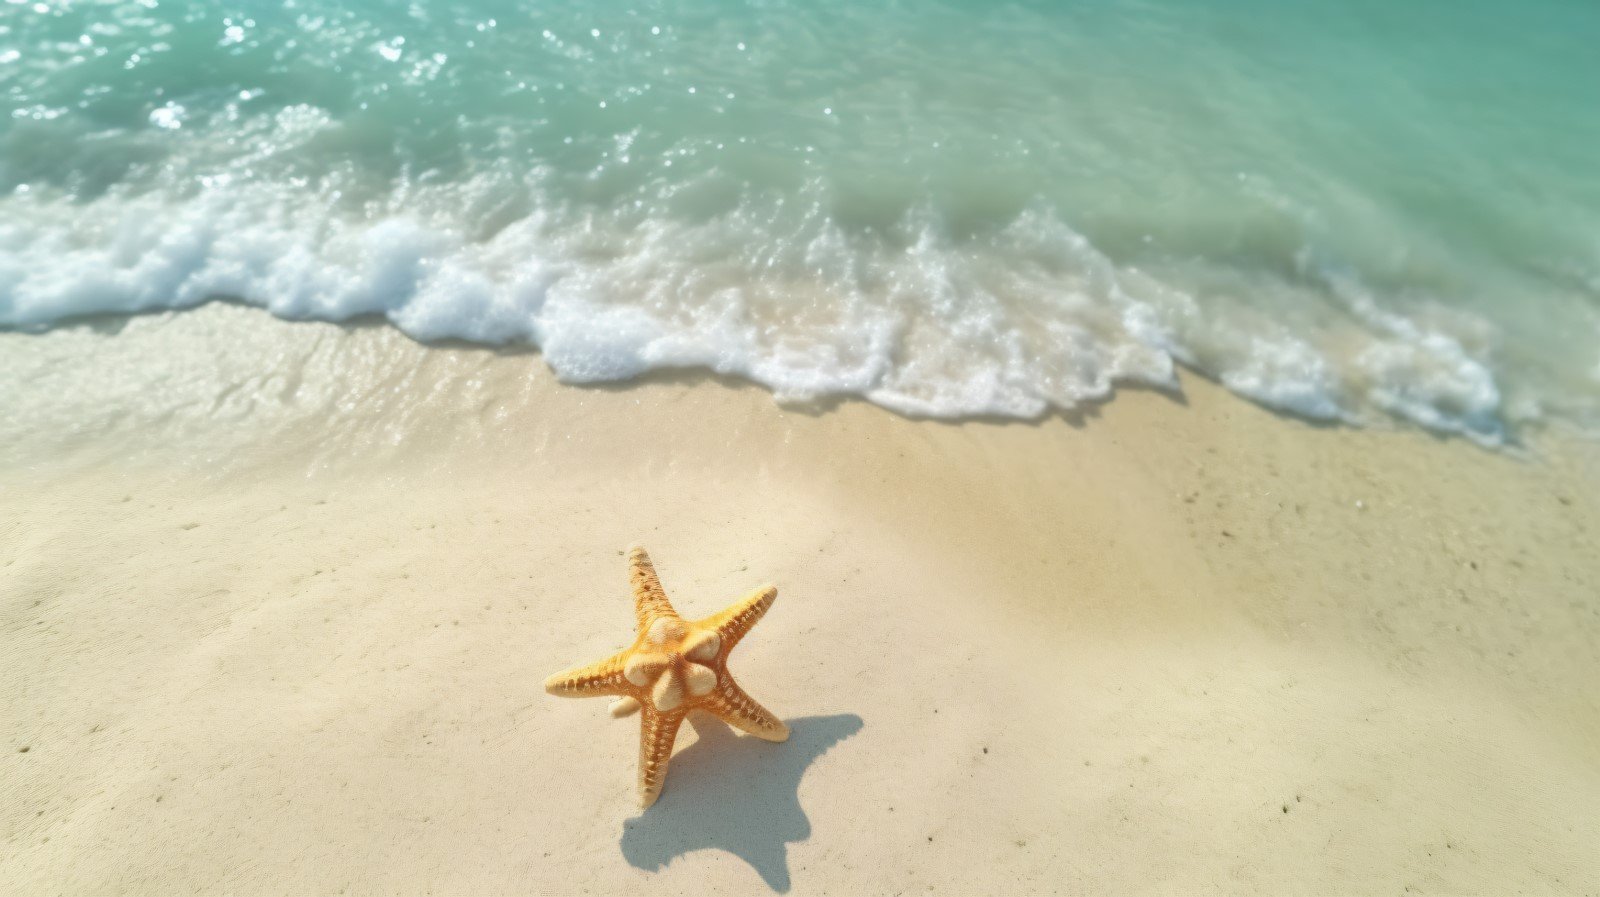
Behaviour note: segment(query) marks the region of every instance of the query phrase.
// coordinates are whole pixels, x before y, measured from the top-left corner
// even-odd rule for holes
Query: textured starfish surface
[[[613,696],[612,715],[620,718],[642,710],[638,784],[641,807],[650,807],[660,795],[678,730],[690,710],[703,710],[739,729],[766,740],[780,742],[788,738],[788,726],[744,692],[726,669],[728,654],[773,604],[778,590],[772,586],[764,586],[719,613],[698,621],[684,620],[668,600],[650,558],[641,546],[629,550],[630,575],[635,601],[637,636],[631,647],[601,661],[555,674],[544,682],[549,694],[568,697]]]

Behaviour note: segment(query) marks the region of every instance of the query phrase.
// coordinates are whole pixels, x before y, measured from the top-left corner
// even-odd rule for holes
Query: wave
[[[1032,418],[1106,398],[1119,382],[1176,389],[1175,364],[1186,365],[1262,405],[1312,419],[1360,424],[1389,415],[1493,445],[1506,439],[1501,393],[1492,367],[1459,336],[1388,310],[1348,277],[1325,272],[1290,278],[1258,271],[1228,272],[1193,261],[1162,273],[1115,263],[1049,209],[1036,204],[984,233],[959,233],[929,206],[911,209],[888,228],[845,228],[832,219],[815,183],[797,198],[748,196],[721,213],[696,216],[624,208],[603,210],[539,199],[538,173],[510,179],[502,173],[411,192],[392,207],[353,215],[334,197],[278,183],[211,185],[186,196],[108,193],[84,203],[23,192],[0,202],[8,213],[0,230],[0,327],[34,330],[86,315],[186,308],[222,296],[257,305],[282,318],[339,321],[378,314],[415,339],[535,345],[556,375],[569,384],[624,380],[661,368],[701,368],[762,383],[785,403],[855,395],[907,416]],[[1173,276],[1202,281],[1228,277],[1251,301],[1198,297]]]

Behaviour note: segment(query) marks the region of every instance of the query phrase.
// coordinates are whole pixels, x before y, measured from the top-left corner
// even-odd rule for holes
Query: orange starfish
[[[599,662],[558,673],[544,681],[549,694],[568,697],[615,696],[611,714],[620,718],[642,709],[642,734],[639,755],[638,788],[642,808],[652,806],[661,792],[678,729],[690,710],[703,710],[744,731],[771,742],[787,740],[788,728],[781,720],[750,698],[735,682],[725,666],[729,653],[773,604],[778,590],[766,585],[716,615],[697,621],[684,621],[668,600],[650,559],[640,545],[629,550],[630,577],[635,597],[638,636],[631,647]]]

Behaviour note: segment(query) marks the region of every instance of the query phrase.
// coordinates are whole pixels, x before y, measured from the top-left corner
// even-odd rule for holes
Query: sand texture
[[[759,390],[697,375],[601,389],[557,385],[534,354],[415,344],[383,327],[289,324],[237,307],[220,306],[0,340],[0,892],[12,894],[967,893],[1598,893],[1600,883],[1600,453],[1594,444],[1543,433],[1519,457],[1421,434],[1314,427],[1267,413],[1190,376],[1181,398],[1143,391],[1036,424],[912,422],[859,402],[785,409]],[[790,740],[775,745],[692,715],[680,736],[665,794],[641,816],[635,803],[638,720],[611,720],[603,703],[546,696],[546,675],[624,649],[635,623],[624,548],[643,542],[683,616],[702,618],[767,581],[783,595],[731,660],[741,684],[789,725]]]

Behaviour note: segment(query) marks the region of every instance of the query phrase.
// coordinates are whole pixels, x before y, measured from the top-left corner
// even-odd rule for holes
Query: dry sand
[[[532,354],[415,345],[385,328],[282,323],[245,308],[216,307],[0,340],[0,889],[9,894],[920,893],[1600,893],[1600,446],[1546,433],[1519,458],[1417,433],[1317,428],[1275,416],[1188,377],[1183,400],[1148,391],[1037,424],[911,422],[860,402],[786,411],[762,391],[702,377],[662,378],[618,389],[559,386]],[[562,701],[541,692],[543,676],[625,645],[632,621],[621,548],[638,539],[652,550],[667,588],[685,613],[708,613],[764,581],[777,582],[781,597],[730,664],[750,692],[790,722],[792,741],[775,746],[712,726],[684,733],[661,803],[641,817],[633,806],[637,721],[608,719],[604,701]]]

